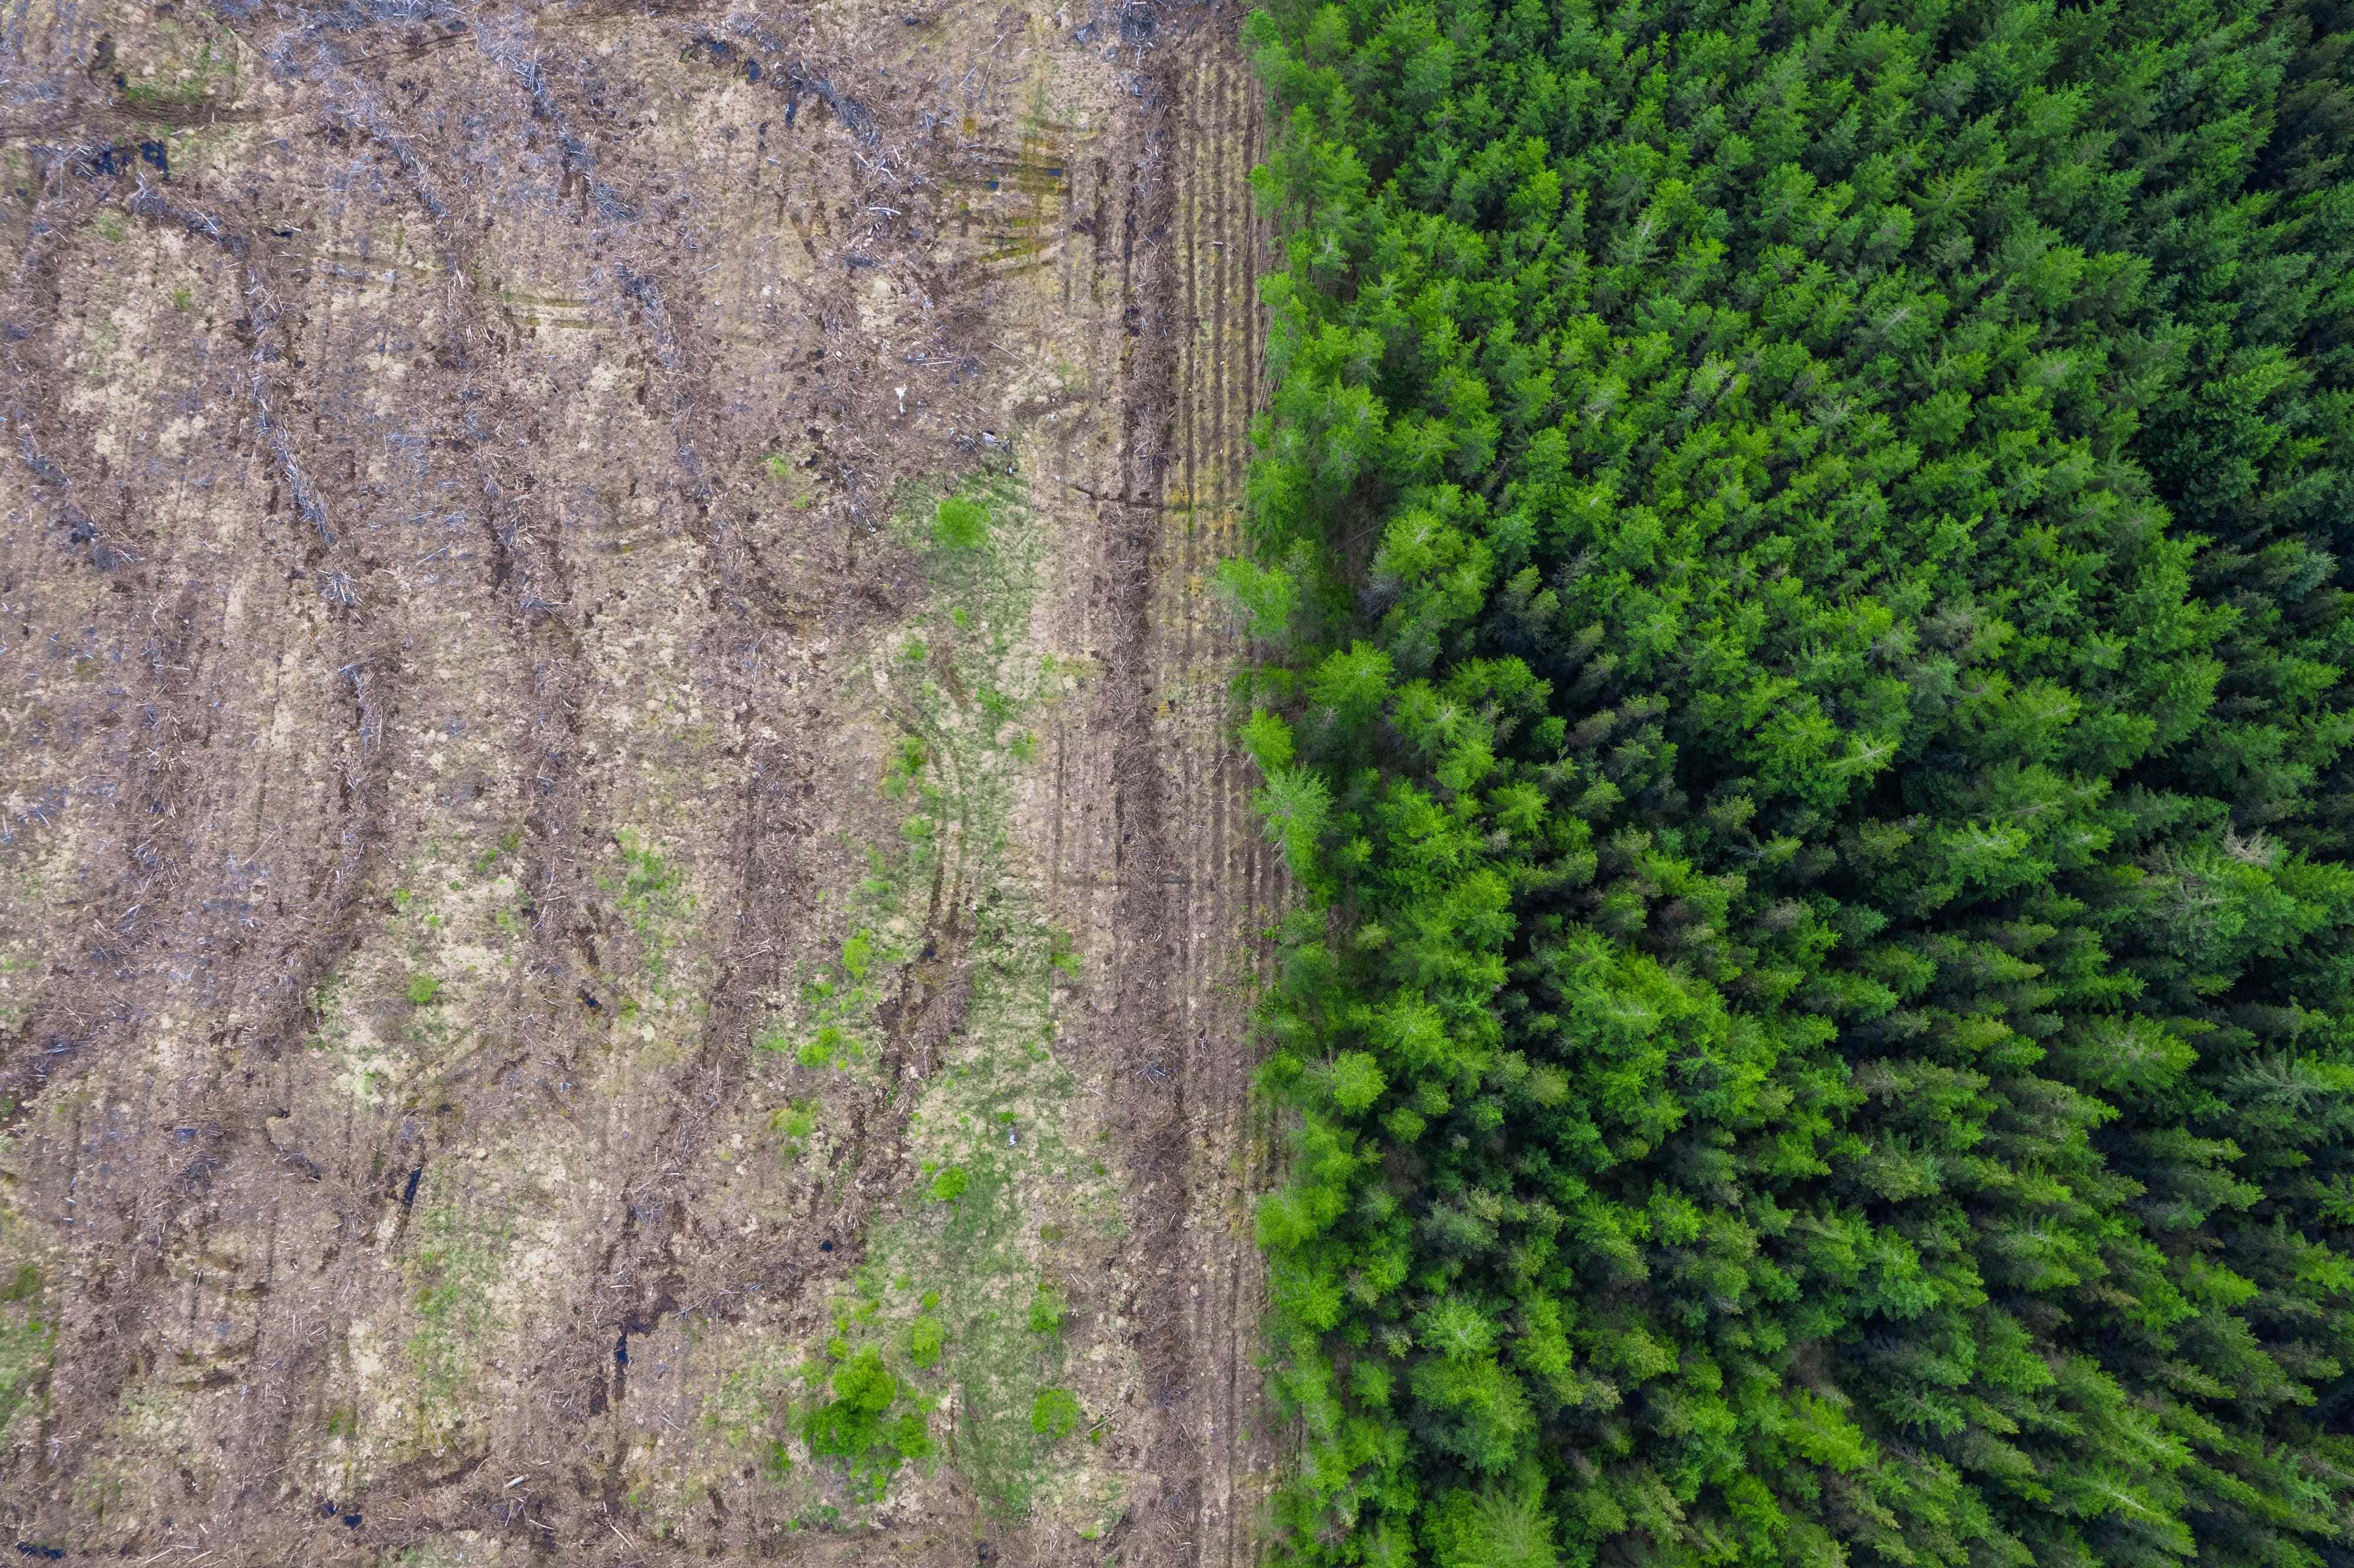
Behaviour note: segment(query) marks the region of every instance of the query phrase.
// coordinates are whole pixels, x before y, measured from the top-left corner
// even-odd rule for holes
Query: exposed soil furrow
[[[1201,1130],[1193,1154],[1207,1199],[1196,1206],[1202,1234],[1193,1310],[1207,1391],[1200,1414],[1205,1452],[1215,1456],[1195,1531],[1196,1562],[1249,1562],[1267,1461],[1256,1368],[1260,1280],[1248,1210],[1265,1153],[1251,1127],[1245,1026],[1257,932],[1272,912],[1245,779],[1232,760],[1226,674],[1233,669],[1234,630],[1210,586],[1220,561],[1238,549],[1248,423],[1256,406],[1258,236],[1248,216],[1246,181],[1254,101],[1244,73],[1230,56],[1200,62],[1187,80],[1186,151],[1190,196],[1182,249],[1189,269],[1183,463],[1192,503],[1173,548],[1182,567],[1163,576],[1163,599],[1182,640],[1163,656],[1177,772],[1193,800],[1188,879],[1187,1050],[1214,1065],[1203,1077],[1210,1093],[1194,1112]]]

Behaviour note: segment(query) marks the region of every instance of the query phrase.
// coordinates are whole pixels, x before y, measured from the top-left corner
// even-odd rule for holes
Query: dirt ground
[[[1233,540],[1262,344],[1256,281],[1267,241],[1247,211],[1259,117],[1229,9],[998,4],[568,6],[8,0],[0,14],[0,1527],[28,1557],[180,1563],[1247,1563],[1277,1446],[1257,1392],[1258,1272],[1247,1211],[1270,1147],[1251,1100],[1243,1021],[1280,878],[1255,833],[1229,736],[1233,633],[1208,585]]]

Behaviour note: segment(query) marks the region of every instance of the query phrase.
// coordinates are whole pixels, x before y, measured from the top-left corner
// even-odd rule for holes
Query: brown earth
[[[1228,740],[1232,631],[1208,581],[1233,540],[1263,331],[1246,186],[1258,115],[1229,12],[1016,4],[565,6],[501,12],[440,0],[135,6],[26,0],[0,11],[0,1531],[69,1560],[227,1563],[1251,1563],[1273,1450],[1256,1373],[1260,1277],[1247,1209],[1268,1157],[1243,1031],[1260,927],[1281,895]],[[897,1469],[880,1501],[799,1440],[832,1365],[874,1346],[937,1450]],[[931,499],[959,486],[991,508],[981,556],[930,540]],[[1085,1431],[1038,1433],[1028,1398],[1052,1385],[1074,1395]],[[907,1348],[923,1319],[948,1325],[937,1368]]]

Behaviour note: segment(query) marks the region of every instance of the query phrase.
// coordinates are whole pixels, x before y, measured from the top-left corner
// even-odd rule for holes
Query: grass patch
[[[511,830],[476,858],[473,863],[473,871],[478,877],[491,875],[495,873],[502,860],[513,857],[520,851],[523,835],[520,830]]]
[[[7,1436],[19,1412],[37,1407],[36,1393],[49,1368],[56,1328],[40,1311],[42,1275],[37,1265],[21,1264],[11,1276],[0,1316],[0,1437]]]
[[[217,35],[204,32],[192,37],[191,29],[167,18],[157,27],[154,39],[166,58],[159,67],[127,76],[122,90],[126,102],[140,106],[187,108],[205,102],[217,83],[223,101],[236,97],[239,74],[236,47],[226,27]]]
[[[638,940],[641,962],[654,993],[665,1001],[674,1000],[669,976],[682,926],[692,916],[695,903],[681,872],[632,831],[625,829],[616,836],[619,866],[595,879]]]
[[[818,1122],[818,1106],[814,1100],[796,1099],[772,1112],[769,1122],[770,1129],[779,1135],[781,1154],[789,1160],[798,1158],[804,1150],[816,1129]]]
[[[411,1224],[412,1247],[403,1271],[414,1316],[414,1328],[402,1348],[417,1393],[414,1436],[426,1451],[439,1451],[475,1413],[474,1391],[489,1345],[506,1325],[495,1294],[514,1233],[511,1218],[502,1216],[484,1224],[454,1202],[419,1204]]]

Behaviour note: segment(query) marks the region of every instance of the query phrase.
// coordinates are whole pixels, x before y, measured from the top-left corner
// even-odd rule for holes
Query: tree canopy
[[[1246,33],[1278,120],[1258,189],[1284,235],[1252,489],[1252,550],[1225,578],[1263,657],[1244,741],[1299,894],[1263,1017],[1267,1084],[1297,1118],[1286,1181],[1262,1205],[1282,1395],[1304,1445],[1282,1514],[1298,1561],[1340,1563],[2343,1564],[2354,1562],[2354,892],[2346,551],[2354,541],[2354,15],[2340,4],[1473,0],[1274,0]]]

